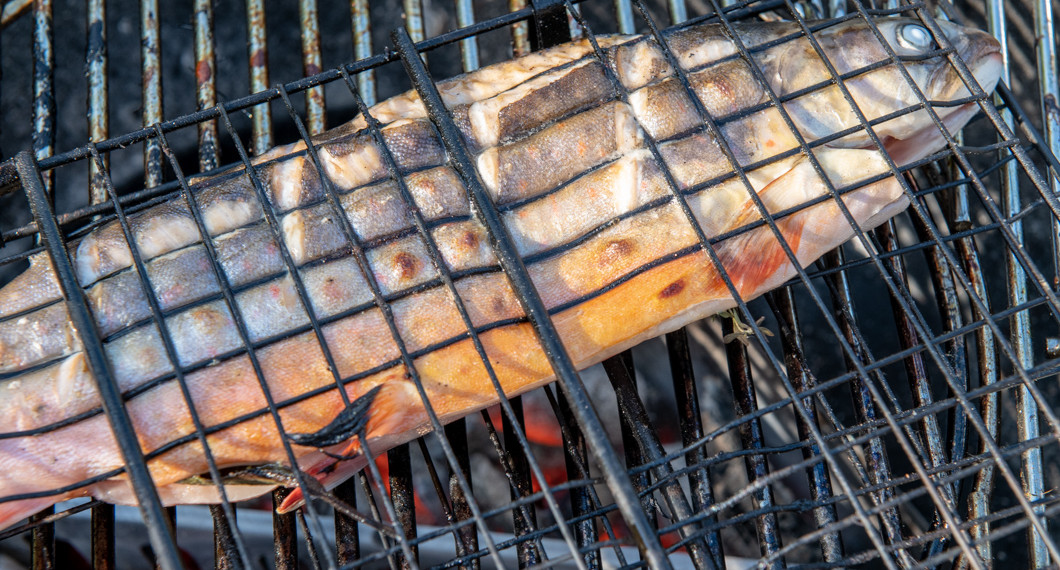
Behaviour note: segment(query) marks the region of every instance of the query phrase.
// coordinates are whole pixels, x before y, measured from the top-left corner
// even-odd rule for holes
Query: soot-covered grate
[[[91,425],[120,448],[123,465],[38,490],[0,493],[0,513],[12,505],[126,478],[139,510],[83,498],[64,501],[0,532],[0,551],[15,563],[46,567],[278,567],[572,567],[929,566],[986,567],[1002,562],[1037,567],[1055,563],[1056,455],[1060,305],[1056,291],[1060,242],[1056,41],[1049,2],[875,5],[784,0],[652,4],[629,2],[402,3],[300,1],[297,7],[251,0],[240,7],[203,0],[181,7],[99,1],[71,12],[49,1],[9,2],[3,11],[4,185],[0,269],[9,282],[41,251],[51,260],[61,293],[0,315],[0,346],[49,307],[65,307],[75,332],[62,339],[98,382],[98,403],[80,410],[61,381],[53,392],[76,411],[38,425],[23,418],[0,430],[5,478],[17,480],[16,448]],[[467,122],[436,80],[580,38],[610,91],[606,103],[631,104],[637,92],[625,85],[605,33],[643,33],[659,41],[659,66],[688,55],[665,38],[702,22],[730,39],[730,60],[763,86],[762,53],[796,43],[813,54],[826,54],[823,36],[849,22],[864,22],[874,38],[893,16],[915,17],[937,42],[948,20],[988,28],[1002,41],[1005,66],[997,90],[942,102],[924,98],[880,118],[853,111],[857,124],[752,163],[731,140],[735,124],[765,110],[777,111],[776,128],[793,133],[799,98],[830,90],[856,110],[852,86],[868,72],[933,57],[971,86],[975,69],[942,41],[915,58],[888,46],[882,59],[852,72],[830,64],[821,80],[790,93],[764,88],[761,102],[725,113],[688,98],[702,137],[718,132],[717,158],[727,169],[694,185],[664,168],[666,194],[584,231],[585,239],[666,206],[693,222],[693,242],[630,270],[625,281],[691,255],[718,269],[717,290],[737,297],[736,308],[617,354],[579,373],[576,348],[564,343],[561,314],[622,285],[617,279],[560,305],[546,300],[537,268],[552,254],[526,254],[511,216],[537,196],[503,203],[467,133]],[[431,434],[380,453],[361,448],[367,467],[329,492],[310,473],[277,463],[234,468],[220,438],[226,431],[262,419],[280,433],[287,465],[294,464],[295,449],[359,440],[378,390],[355,396],[338,389],[398,367],[417,400],[427,396],[422,375],[432,355],[465,341],[495,394],[506,381],[504,359],[488,336],[519,326],[540,346],[540,364],[557,382],[452,422],[444,400],[425,406]],[[887,148],[884,122],[920,113],[942,137],[941,150],[911,162],[885,155],[874,179],[849,185],[827,181],[824,195],[786,210],[751,198],[743,222],[726,231],[700,227],[690,202],[729,183],[746,193],[759,171],[804,155],[818,177],[829,180],[826,145],[863,135],[863,146]],[[910,208],[872,231],[855,230],[850,209],[838,206],[832,223],[852,228],[853,240],[797,268],[782,286],[756,299],[741,298],[754,248],[777,242],[777,260],[795,260],[788,221],[810,206],[841,203],[865,184],[895,179]],[[65,245],[85,243],[105,227],[126,241],[144,227],[139,214],[174,204],[199,241],[162,256],[129,250],[127,294],[142,301],[140,317],[108,328],[77,256],[67,257]],[[415,199],[417,171],[368,107],[410,88],[422,99],[434,146],[467,194],[464,218],[438,218]],[[357,116],[395,198],[409,207],[403,230],[367,238],[327,166],[341,133],[320,134]],[[228,273],[231,253],[201,197],[236,173],[240,191],[262,206],[255,225],[277,244],[277,270],[237,284]],[[344,241],[341,248],[307,264],[288,246],[291,209],[279,204],[271,172],[285,163],[267,150],[289,142],[302,170],[319,172],[315,202]],[[293,305],[315,307],[307,269],[341,263],[359,267],[366,297],[336,313],[305,310],[304,320],[261,334],[246,295],[290,277]],[[206,450],[204,472],[184,482],[214,489],[238,479],[217,506],[165,508],[148,469],[192,447]],[[331,383],[276,396],[269,372],[276,354],[267,349],[298,338],[317,343]],[[223,415],[197,396],[203,371],[242,361],[265,403],[251,412]],[[335,325],[369,312],[395,348],[353,374],[344,374]],[[173,307],[159,291],[160,259],[196,248],[216,289]],[[448,294],[462,333],[421,347],[403,319],[401,304],[432,293]],[[420,240],[432,278],[403,289],[388,288],[378,253],[406,238]],[[227,307],[234,344],[189,348],[175,329],[178,318],[212,304]],[[515,316],[483,324],[468,306],[465,284],[486,274],[504,277],[520,310]],[[493,261],[486,267],[456,269],[436,238],[441,227],[476,220]],[[19,367],[0,350],[4,410],[18,410],[45,371],[69,361],[68,352]],[[328,392],[344,400],[336,423],[313,434],[284,429],[281,414]],[[169,367],[130,385],[115,346],[159,350]],[[190,432],[146,436],[143,420],[164,405],[186,408]],[[966,103],[982,111],[961,133],[950,133],[941,114]],[[751,41],[752,22],[795,21],[789,36]],[[668,165],[669,139],[644,136],[642,154]],[[684,70],[671,79],[675,97],[698,90],[700,77]],[[271,515],[293,489],[311,499],[304,509]],[[283,485],[264,498],[237,502],[254,485],[267,489]],[[191,289],[196,278],[180,273],[164,282]],[[663,297],[677,296],[689,284],[676,280]],[[32,40],[32,59],[14,48]],[[908,72],[893,90],[910,90]]]

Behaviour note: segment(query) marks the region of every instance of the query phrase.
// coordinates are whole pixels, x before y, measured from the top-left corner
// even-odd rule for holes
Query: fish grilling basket
[[[1056,530],[1060,335],[1060,126],[1053,6],[1046,0],[883,4],[794,0],[419,2],[211,2],[10,0],[3,6],[0,312],[0,568],[653,567],[1046,567],[1060,563]]]

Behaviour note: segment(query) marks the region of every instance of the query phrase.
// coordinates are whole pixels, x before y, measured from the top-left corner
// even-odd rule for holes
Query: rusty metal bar
[[[109,135],[108,71],[106,0],[89,0],[87,8],[87,24],[86,69],[88,81],[87,117],[89,141],[94,143],[107,139]],[[102,503],[92,508],[90,527],[92,567],[96,570],[113,570],[115,566],[114,506]],[[97,161],[89,161],[89,204],[101,204],[107,200],[106,171],[109,167],[109,156],[101,156],[103,169],[97,168]]]
[[[317,0],[299,0],[299,11],[303,72],[306,77],[319,74],[322,70],[320,47],[320,32],[317,5]],[[326,106],[323,86],[316,86],[304,92],[306,113],[306,126],[310,134],[318,134],[326,130]]]
[[[256,93],[266,90],[269,86],[267,35],[264,0],[246,0],[247,20],[247,38],[250,92]],[[264,102],[252,107],[252,138],[250,149],[252,155],[262,154],[274,146],[272,133],[271,102]]]
[[[525,20],[511,24],[511,28],[513,57],[520,57],[527,54],[531,51],[531,47],[529,37],[529,25]],[[525,9],[527,5],[527,0],[509,0],[509,10],[513,12]]]
[[[372,55],[371,24],[368,0],[350,0],[351,12],[351,25],[353,41],[354,59],[359,60],[366,59]],[[357,74],[356,79],[361,98],[369,107],[376,103],[376,94],[374,74],[374,70],[370,69]]]
[[[202,110],[214,107],[216,103],[216,65],[213,14],[213,0],[195,0],[194,13],[195,43],[195,68],[197,109]],[[216,118],[198,122],[199,167],[201,171],[213,170],[219,166],[218,130]]]
[[[161,53],[160,27],[158,17],[158,0],[141,0],[140,7],[141,45],[142,109],[142,124],[146,127],[161,122],[163,118]],[[161,143],[156,139],[150,138],[144,142],[144,156],[145,188],[151,188],[160,184],[163,180]]]
[[[86,69],[88,77],[88,101],[87,105],[88,133],[90,142],[99,142],[109,138],[108,71],[106,16],[106,0],[89,0],[87,29],[88,33],[86,52]],[[99,204],[105,202],[107,198],[104,178],[105,174],[96,167],[95,161],[89,161],[90,177],[90,191],[89,200],[91,204]],[[109,168],[109,157],[103,156],[104,166]]]

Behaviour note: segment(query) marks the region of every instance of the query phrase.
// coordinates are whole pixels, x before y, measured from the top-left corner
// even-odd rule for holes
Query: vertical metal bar
[[[320,47],[320,35],[317,0],[299,0],[299,10],[303,72],[306,77],[319,74],[322,70]],[[323,86],[315,86],[304,92],[306,111],[306,126],[311,134],[318,134],[326,130],[326,109],[324,91]]]
[[[194,12],[195,54],[196,64],[195,68],[197,109],[202,110],[216,106],[216,59],[214,51],[213,0],[195,0]],[[198,122],[198,141],[200,170],[205,171],[217,168],[219,164],[219,150],[217,144],[218,131],[216,118]]]
[[[246,0],[250,92],[255,93],[266,90],[269,86],[267,37],[264,0]],[[273,146],[271,115],[271,103],[267,102],[253,106],[252,111],[252,132],[251,153],[255,155],[264,153]]]
[[[108,68],[106,22],[106,0],[88,0],[87,15],[88,19],[87,26],[88,34],[86,50],[86,69],[88,77],[88,91],[87,112],[89,141],[95,143],[106,139],[109,135],[108,90],[107,72]],[[107,199],[104,177],[105,173],[99,170],[94,161],[89,161],[90,177],[90,191],[89,200],[91,204],[99,204]],[[105,167],[109,165],[109,157],[103,157]]]
[[[487,228],[493,242],[495,255],[518,297],[521,307],[534,328],[546,356],[571,404],[579,425],[586,435],[590,450],[599,465],[619,509],[636,538],[644,547],[650,564],[657,568],[670,568],[671,564],[640,505],[629,478],[608,439],[598,415],[577,372],[521,259],[515,250],[512,239],[482,183],[456,126],[448,112],[408,33],[400,27],[391,34],[403,63],[440,134],[452,163],[467,187],[478,218]]]
[[[618,32],[622,34],[631,34],[635,32],[635,25],[633,15],[631,0],[614,0],[615,5],[615,9],[618,25]]]
[[[669,511],[669,519],[684,523],[677,529],[680,536],[686,540],[685,547],[697,568],[712,568],[712,563],[707,546],[703,538],[703,530],[699,521],[694,518],[694,514],[669,462],[664,460],[666,454],[644,406],[636,392],[635,381],[632,375],[632,363],[628,366],[619,359],[611,358],[603,362],[614,390],[619,409],[621,421],[627,425],[645,462],[653,464],[651,472],[659,483],[662,496]],[[654,516],[655,510],[646,508],[642,510],[646,516]]]
[[[843,355],[848,361],[848,369],[855,369],[854,357],[863,359],[863,348],[854,330],[853,301],[846,272],[841,270],[829,277],[833,299],[836,320],[855,355]],[[880,437],[874,437],[867,443],[868,451],[865,455],[867,459],[869,482],[874,485],[890,478],[889,462],[885,447]],[[866,385],[872,378],[858,376],[850,384],[854,408],[860,423],[875,421],[878,417],[873,399]],[[897,508],[886,508],[878,514],[888,543],[894,544],[902,540],[902,523]],[[843,266],[844,260],[842,247],[825,255],[822,259],[827,266],[835,268]],[[876,504],[888,502],[893,498],[893,490],[885,487],[873,495]],[[900,549],[897,554],[904,564],[912,564],[913,560],[905,549]]]
[[[30,535],[31,555],[30,566],[31,570],[56,570],[56,548],[54,523],[42,523],[32,528]],[[54,507],[49,507],[30,517],[30,522],[39,522],[56,513]]]
[[[101,504],[91,508],[91,554],[93,570],[112,570],[116,568],[115,561],[115,527],[114,506],[109,504]]]
[[[508,415],[501,413],[504,444],[511,466],[511,477],[513,485],[510,495],[513,501],[529,495],[533,491],[529,475],[530,471],[525,453],[516,436],[516,429]],[[538,529],[535,509],[516,509],[512,511],[514,532],[517,537],[524,536]],[[521,540],[517,546],[517,555],[519,567],[524,568],[537,565],[541,562],[540,555],[533,542],[529,540]],[[519,396],[510,400],[515,422],[525,434],[523,398]]]
[[[838,521],[830,475],[822,459],[818,443],[811,440],[808,422],[816,422],[818,408],[812,398],[806,398],[801,402],[809,417],[808,421],[799,414],[795,415],[797,423],[797,431],[800,441],[811,442],[809,446],[803,448],[803,459],[816,461],[808,468],[807,478],[810,483],[811,498],[816,505],[813,510],[814,520],[819,529]],[[771,293],[766,297],[772,307],[777,318],[786,368],[796,390],[802,392],[812,387],[812,377],[805,365],[805,357],[793,293],[789,286]],[[844,557],[843,543],[837,531],[821,534],[820,543],[823,559],[830,564],[839,566]]]
[[[465,417],[445,425],[445,437],[450,441],[464,477],[470,488],[472,485],[469,449],[467,437],[467,423]],[[473,517],[468,497],[464,492],[459,482],[458,474],[454,469],[450,475],[448,484],[451,509],[452,523],[469,520]],[[457,530],[458,540],[458,553],[470,554],[478,550],[478,537],[476,525],[464,525]],[[480,562],[477,558],[462,566],[471,570],[477,570],[481,566]]]
[[[55,132],[54,54],[52,16],[52,0],[34,0],[33,5],[33,122],[32,143],[35,157],[39,160],[52,155],[54,150]],[[33,570],[52,570],[55,566],[55,538],[54,523],[43,523],[33,529],[30,536],[32,553],[31,564]],[[43,190],[53,204],[53,172],[42,172]],[[36,521],[56,512],[53,506],[30,518]],[[38,241],[44,238],[40,234]]]
[[[88,78],[87,116],[89,141],[95,143],[109,138],[108,67],[106,15],[106,0],[87,0],[87,19],[86,69]],[[114,505],[102,503],[91,509],[91,549],[92,567],[96,570],[112,570],[115,566]],[[105,170],[109,165],[109,157],[105,156],[100,158],[104,168],[100,169],[95,161],[89,161],[89,204],[100,204],[107,200],[106,174]]]
[[[390,494],[398,518],[397,522],[402,529],[407,540],[413,540],[417,534],[416,524],[415,501],[412,473],[410,446],[406,443],[390,449],[387,453]],[[399,560],[402,568],[411,568],[418,563],[418,547],[414,545],[409,545],[414,560],[407,560],[403,555],[399,554]]]
[[[462,64],[464,72],[473,71],[479,67],[479,56],[476,36],[471,36],[460,41]],[[475,21],[473,9],[473,4],[471,0],[456,0],[456,8],[457,26],[461,28],[472,25]]]
[[[620,429],[626,466],[631,472],[631,479],[636,490],[641,497],[642,506],[651,521],[657,521],[657,506],[654,501],[654,495],[650,493],[644,494],[650,485],[651,479],[651,471],[641,471],[635,474],[631,471],[647,462],[642,454],[633,429],[628,421],[620,421]],[[618,396],[617,384],[628,382],[628,390],[631,394],[639,399],[639,392],[635,378],[635,371],[631,350],[626,350],[621,353],[605,360],[603,366]],[[620,402],[618,410],[621,418],[623,409]]]
[[[970,531],[970,535],[976,542],[976,550],[982,559],[988,561],[993,560],[991,542],[988,538],[991,524],[986,519],[989,514],[995,479],[995,470],[993,462],[987,462],[977,474],[968,497],[968,518],[975,522]],[[993,332],[986,326],[980,326],[975,334],[979,382],[979,387],[986,387],[998,382],[999,373]],[[975,242],[971,237],[964,237],[957,241],[957,249],[975,293],[986,302],[989,298],[986,294],[986,287]],[[1000,427],[999,394],[993,391],[980,399],[979,411],[988,432],[979,437],[978,453],[986,457],[989,451],[987,439],[997,442]],[[971,223],[966,186],[959,186],[957,192],[954,222],[959,227],[970,227]],[[973,318],[977,320],[988,318],[990,314],[982,314],[977,308],[973,308]]]
[[[35,0],[33,4],[34,27],[33,32],[33,127],[32,140],[35,157],[39,160],[52,155],[55,141],[55,114],[53,30],[52,19],[52,0]],[[42,173],[46,192],[50,195],[52,191],[53,176],[52,171]]]
[[[729,341],[725,346],[736,417],[744,417],[758,410],[757,398],[745,345],[738,341]],[[763,557],[775,558],[781,547],[777,520],[775,513],[769,512],[775,505],[772,488],[768,483],[752,495],[755,509],[767,511],[756,517],[756,527],[760,549]],[[757,417],[748,421],[741,422],[739,427],[743,448],[749,450],[761,449],[764,445],[761,422]],[[765,456],[759,453],[745,456],[745,462],[749,484],[756,484],[760,479],[769,479],[769,469]],[[722,318],[722,332],[724,338],[735,333],[733,318]],[[776,569],[785,567],[783,561],[778,558],[770,567]]]
[[[683,328],[666,335],[666,343],[673,384],[683,446],[688,449],[704,436],[704,430],[695,375],[692,366],[687,330]],[[714,500],[709,469],[705,464],[708,457],[705,446],[699,445],[685,453],[686,464],[690,467],[697,466],[688,476],[691,493],[692,507],[695,512],[702,512],[708,509],[714,504]],[[716,527],[706,533],[706,541],[716,567],[724,568],[724,558],[722,545]],[[705,519],[707,525],[713,527],[718,519],[715,513]]]
[[[687,9],[685,0],[668,0],[668,6],[671,23],[678,24],[683,22],[688,19]]]
[[[1050,0],[1037,0],[1034,5],[1034,10],[1037,65],[1044,134],[1053,155],[1060,156],[1060,71],[1056,54],[1057,30],[1054,20],[1052,4]],[[1052,218],[1052,238],[1054,269],[1054,289],[1060,290],[1060,220]],[[1060,183],[1056,180],[1060,172],[1049,178],[1051,190],[1055,193],[1060,193]]]
[[[511,26],[513,53],[513,57],[520,57],[527,54],[531,51],[529,36],[529,24],[524,21],[520,21]],[[525,8],[527,0],[509,0],[509,10],[514,12]]]
[[[348,565],[360,557],[359,527],[355,520],[336,511],[335,518],[335,537],[337,560],[338,565]],[[355,509],[357,505],[356,490],[357,478],[352,478],[337,486],[332,492],[338,500]]]
[[[423,0],[402,0],[402,4],[405,16],[405,27],[409,35],[414,43],[425,40],[425,32],[423,16]],[[420,54],[421,59],[426,63],[427,58],[426,54]]]
[[[573,416],[568,399],[560,392],[556,398],[559,412],[557,419],[564,424],[565,429],[561,430],[567,480],[577,480],[588,464],[588,454],[584,435],[573,420]],[[586,516],[593,508],[587,488],[583,486],[570,489],[568,493],[572,519]],[[594,522],[590,519],[586,519],[573,524],[573,531],[579,547],[583,552],[599,539]],[[587,569],[598,569],[600,564],[600,558],[597,552],[590,551],[580,556]]]
[[[51,260],[69,310],[70,318],[82,341],[85,357],[96,383],[102,404],[118,445],[145,523],[152,547],[162,567],[166,570],[177,570],[181,566],[175,543],[170,536],[167,522],[128,414],[124,407],[121,392],[116,383],[109,362],[104,353],[100,336],[77,280],[55,217],[45,193],[43,182],[33,158],[26,152],[22,152],[14,160],[45,246],[49,252]]]
[[[1041,447],[1032,447],[1021,454],[1021,475],[1024,497],[1031,503],[1041,500],[1045,494]],[[1020,311],[1011,318],[1010,341],[1016,356],[1012,366],[1027,369],[1033,366],[1033,352],[1030,335],[1030,316],[1028,311]],[[1036,439],[1040,434],[1038,416],[1038,407],[1027,387],[1021,384],[1016,391],[1017,425],[1020,440]],[[1018,164],[1008,160],[999,172],[1000,178],[1003,211],[1006,216],[1012,216],[1020,211],[1022,205]],[[997,0],[987,0],[987,18],[990,31],[999,39],[1003,64],[1002,82],[1009,83],[1009,61],[1004,4]],[[1009,306],[1021,305],[1028,300],[1026,270],[1013,252],[1008,249],[1006,256],[1006,271],[1008,282],[1008,298]],[[1029,564],[1037,568],[1049,565],[1049,553],[1042,536],[1033,528],[1028,528]],[[1023,243],[1023,232],[1022,221],[1017,219],[1008,224],[1020,247]],[[1001,108],[1000,113],[1003,123],[1011,130],[1013,126],[1012,112],[1007,108]],[[1037,508],[1033,511],[1038,515],[1044,514],[1044,508]],[[1001,105],[1000,99],[995,95],[995,104]],[[1046,524],[1045,518],[1041,517],[1042,527]]]
[[[296,520],[294,511],[279,515],[276,511],[292,490],[280,488],[272,492],[273,508],[273,531],[274,563],[276,570],[295,570],[299,569],[297,546]]]
[[[360,60],[372,56],[371,26],[368,0],[351,0],[351,24],[353,40],[354,60]],[[366,105],[371,106],[376,103],[376,92],[374,76],[374,69],[369,69],[358,74],[356,80],[361,97]]]
[[[215,570],[233,570],[241,567],[234,542],[234,520],[230,522],[223,507],[218,504],[208,506],[213,522],[214,546],[214,564]]]
[[[161,122],[163,118],[161,52],[160,29],[158,17],[158,0],[141,0],[140,7],[141,42],[142,106],[142,125],[148,126]],[[162,154],[160,142],[155,138],[149,138],[144,144],[145,188],[151,188],[162,183]]]

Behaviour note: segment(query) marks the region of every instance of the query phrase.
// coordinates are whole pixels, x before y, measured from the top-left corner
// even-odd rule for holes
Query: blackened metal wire
[[[938,448],[936,440],[928,439],[922,445],[916,437],[910,436],[908,447],[902,448],[911,457],[922,457],[924,471],[931,479],[924,479],[920,474],[897,481],[886,477],[876,484],[867,484],[866,476],[855,476],[858,492],[852,497],[865,497],[867,492],[884,496],[888,490],[890,499],[878,500],[864,511],[871,517],[877,517],[890,510],[896,510],[913,499],[925,497],[927,489],[903,490],[902,485],[929,484],[933,482],[941,489],[952,487],[975,474],[973,495],[984,510],[980,514],[957,517],[961,523],[955,532],[966,532],[970,540],[971,549],[945,541],[948,530],[944,526],[916,538],[896,536],[895,541],[886,545],[886,552],[895,557],[915,545],[933,541],[933,545],[923,551],[921,563],[933,563],[956,554],[985,553],[984,559],[989,559],[989,550],[991,541],[1007,532],[1037,532],[1025,521],[1022,527],[1015,523],[1004,528],[1003,532],[995,534],[996,528],[989,528],[992,521],[1000,520],[995,512],[988,514],[990,492],[992,473],[999,462],[998,457],[1012,461],[1015,452],[1037,448],[1055,439],[1055,429],[1042,438],[1032,438],[1019,447],[1001,447],[999,457],[986,440],[999,447],[998,434],[989,417],[989,409],[979,407],[983,403],[995,402],[1001,391],[1031,382],[1049,373],[1046,367],[1019,370],[986,389],[967,391],[966,379],[953,366],[960,361],[951,356],[951,348],[970,335],[974,335],[974,341],[978,347],[977,353],[981,363],[979,368],[981,376],[997,378],[999,374],[994,347],[995,331],[1003,330],[1005,319],[1044,305],[1047,310],[1054,305],[1047,293],[1039,298],[1032,297],[1011,305],[1000,311],[990,311],[981,271],[976,270],[978,263],[976,247],[973,239],[990,231],[1001,234],[1010,250],[1014,247],[1010,237],[1019,237],[1014,233],[1006,233],[1007,228],[1043,203],[1048,206],[1046,197],[1036,201],[1013,208],[1000,208],[1001,216],[992,216],[991,223],[973,226],[969,216],[957,221],[953,228],[961,231],[954,232],[929,225],[938,221],[928,220],[920,229],[920,245],[891,248],[885,236],[869,234],[861,238],[870,254],[867,260],[847,260],[833,268],[821,271],[809,268],[792,282],[808,284],[830,275],[844,276],[847,271],[859,267],[876,266],[887,281],[895,281],[890,294],[899,308],[915,307],[907,287],[896,276],[896,264],[906,255],[916,252],[934,256],[940,272],[953,269],[964,275],[951,275],[953,283],[935,288],[955,292],[958,286],[963,287],[979,300],[981,306],[972,301],[972,313],[965,323],[954,321],[945,325],[944,333],[939,335],[926,334],[929,329],[923,314],[900,312],[909,319],[910,335],[900,351],[890,352],[881,357],[863,352],[853,343],[855,357],[847,356],[860,361],[858,365],[852,365],[850,373],[829,380],[823,385],[835,387],[862,376],[867,381],[879,383],[882,379],[872,380],[872,374],[891,364],[936,362],[935,357],[940,356],[948,366],[940,368],[948,380],[952,373],[956,394],[963,394],[963,401],[958,397],[937,400],[925,406],[924,411],[934,413],[949,410],[959,418],[981,413],[986,432],[979,431],[980,450],[972,456],[979,464],[960,461],[955,453],[942,465],[938,461],[947,452]],[[915,417],[899,409],[886,384],[881,384],[878,395],[869,393],[867,402],[877,407],[877,416],[842,430],[838,433],[857,436],[845,441],[832,432],[822,439],[810,431],[800,434],[800,440],[809,443],[795,448],[808,452],[800,469],[822,476],[814,481],[827,481],[831,474],[827,468],[830,464],[816,448],[826,447],[839,458],[845,452],[854,459],[853,449],[858,445],[866,445],[876,437],[884,436],[888,430],[897,432],[899,427],[911,434],[923,429],[927,424],[926,416]],[[816,385],[812,375],[804,371],[802,380],[795,380],[801,376],[791,369],[791,359],[785,358],[784,364],[793,386],[798,388],[779,406],[768,406],[746,415],[741,414],[741,421],[729,427],[749,426],[756,418],[761,418],[785,405],[806,410],[796,418],[801,429],[803,424],[818,425],[819,417],[829,415],[827,410],[813,410],[814,405],[828,406],[823,394],[824,388],[805,388]],[[830,537],[838,537],[841,531],[865,522],[853,515],[837,520],[832,521],[821,533],[808,533],[793,544],[786,544],[778,551],[773,551],[773,561],[779,560],[792,551],[789,547],[803,545],[803,538],[819,539],[826,559],[851,562],[872,560],[875,556],[887,556],[881,552],[872,551],[852,552],[847,556],[833,547],[825,548]],[[966,204],[969,187],[975,190],[977,178],[982,179],[996,167],[1003,169],[1024,165],[1012,154],[1006,151],[1006,156],[987,169],[962,175],[959,194]],[[321,83],[335,79],[334,72],[331,76],[301,83],[288,90],[273,90],[271,95],[260,99],[253,109],[268,109],[270,101],[287,99],[290,93],[319,87]],[[707,458],[702,442],[710,438],[700,433],[683,443],[687,449],[679,453],[668,454],[660,460],[672,461],[684,454],[697,454],[700,459]],[[848,500],[858,500],[825,493],[814,498],[814,512],[822,514],[827,521],[827,509]],[[776,509],[756,508],[748,520],[759,519],[797,506],[777,505]],[[751,494],[765,490],[777,482],[776,472],[770,472],[768,476],[760,480],[750,489]],[[708,534],[735,523],[735,517],[715,525],[705,518],[701,518]],[[685,477],[697,472],[705,472],[704,466],[717,466],[721,463],[709,461],[693,470],[675,470],[673,477]],[[765,458],[782,448],[766,447],[733,457],[752,458],[758,453]],[[842,320],[838,322],[848,339],[857,337],[859,332],[852,316],[848,327]],[[649,489],[636,488],[638,499],[643,500],[646,492],[656,491],[674,478],[654,482]],[[228,107],[222,104],[221,110],[209,109],[199,117],[220,118]],[[927,206],[921,200],[918,213],[912,216],[915,225],[924,216]],[[911,183],[907,191],[918,199],[925,195]],[[356,74],[358,83],[375,68],[368,66],[366,72]],[[1017,260],[1018,265],[1033,264],[1028,256]],[[971,411],[964,405],[964,401],[977,403],[975,411]],[[840,294],[841,304],[850,303],[849,294]],[[660,464],[656,461],[636,472],[643,475],[653,465]],[[709,481],[707,486],[699,486],[699,496],[710,490]],[[410,546],[420,545],[425,537],[409,541]],[[746,306],[742,306],[746,320],[753,323]],[[586,543],[578,539],[579,552],[585,552]],[[1010,514],[1024,512],[1018,507],[1004,511]],[[722,507],[709,509],[710,516],[716,516]],[[172,123],[163,127],[167,133],[177,128]],[[952,144],[954,150],[968,154],[968,150]],[[1007,151],[1012,145],[1012,141],[997,149]],[[1038,510],[1046,506],[1035,502],[1031,508]],[[395,57],[385,56],[377,62],[392,61]],[[814,141],[803,145],[803,149],[814,148]],[[829,420],[836,426],[843,425],[834,417]],[[963,471],[951,471],[959,465],[967,466]],[[933,184],[928,193],[936,191],[941,187]],[[466,34],[461,39],[474,39],[474,34]],[[797,317],[796,312],[791,308],[792,323]],[[912,375],[915,379],[923,376],[917,371]],[[988,408],[993,410],[995,419],[997,404]],[[473,550],[466,560],[475,559]],[[1042,280],[1034,276],[1039,288]],[[692,493],[692,501],[696,501],[697,493]],[[1007,355],[1006,347],[1002,346],[1000,350]],[[1053,509],[1046,508],[1046,513],[1054,513]],[[371,96],[371,92],[366,92],[366,101]],[[693,503],[694,508],[698,513],[701,509]],[[146,136],[157,134],[153,129]],[[989,387],[993,382],[982,380]],[[689,433],[696,433],[693,425]],[[692,465],[695,461],[690,459],[686,462]],[[783,355],[788,356],[789,352],[786,348]],[[842,441],[842,445],[836,446],[836,441]],[[956,250],[947,254],[946,249]],[[588,29],[583,23],[580,29]],[[430,39],[419,47],[429,44]],[[719,243],[712,238],[710,243]],[[856,459],[849,462],[859,464]],[[699,505],[711,503],[707,500]],[[736,503],[724,502],[730,506]]]
[[[181,566],[175,543],[171,540],[166,519],[127,411],[123,406],[121,393],[115,381],[111,366],[103,351],[102,342],[78,281],[52,210],[36,163],[28,152],[24,151],[16,159],[20,177],[39,224],[42,240],[49,252],[54,269],[68,307],[71,320],[81,336],[87,365],[96,381],[98,391],[123,459],[148,530],[152,545],[164,570],[178,570]]]

